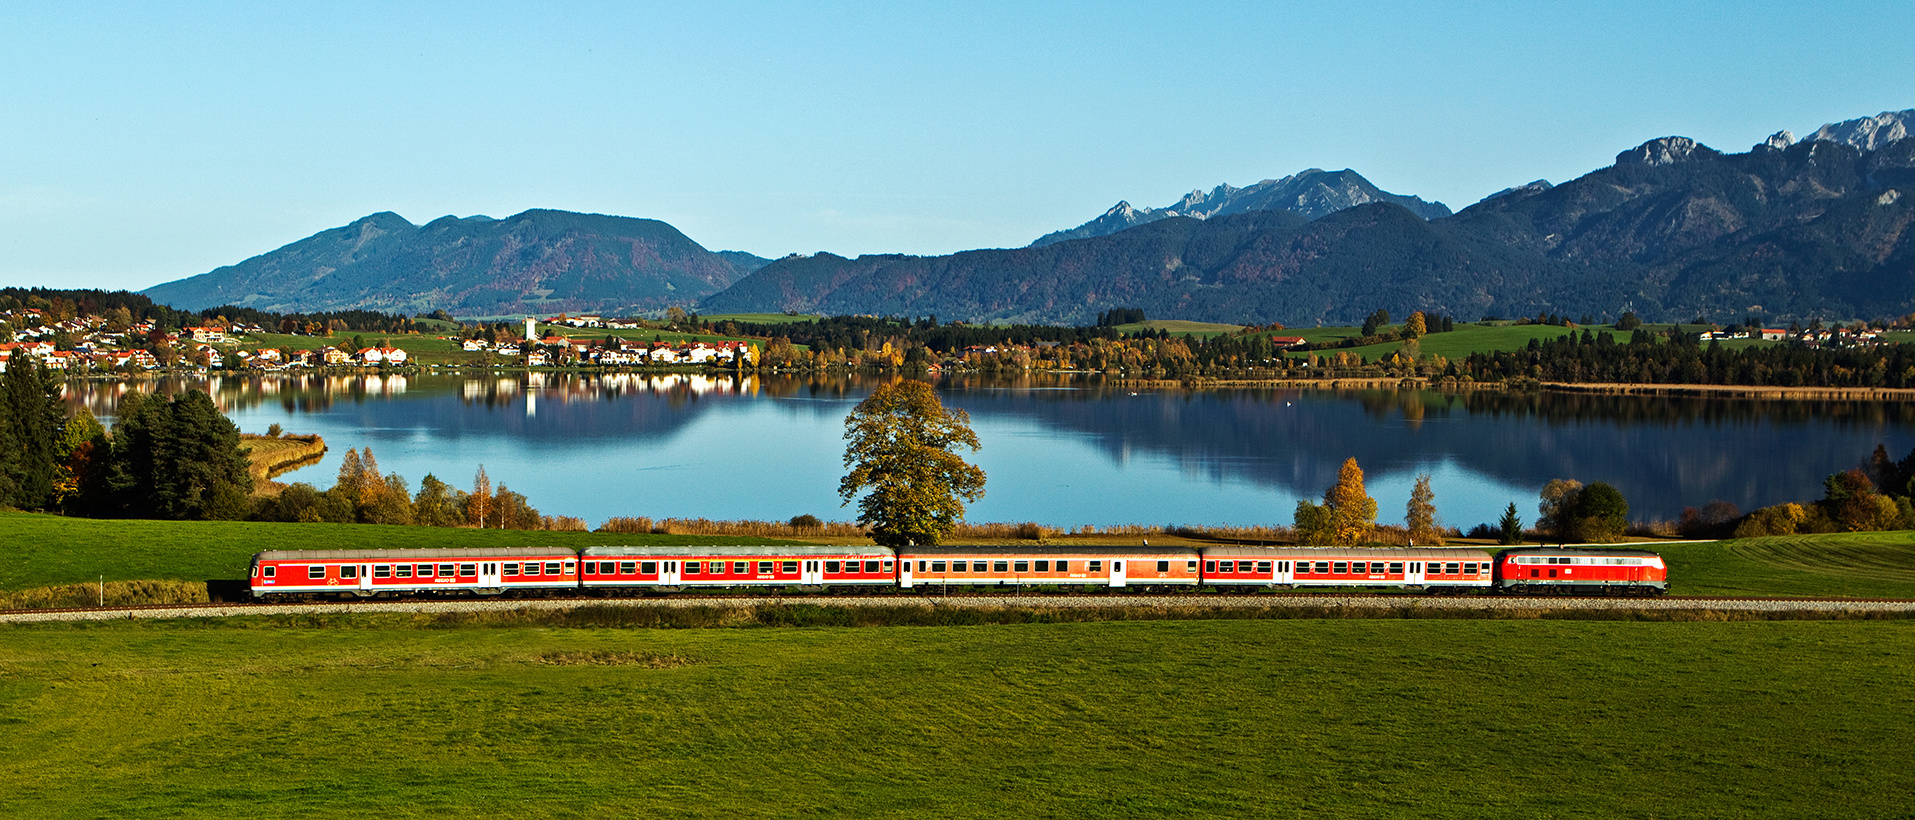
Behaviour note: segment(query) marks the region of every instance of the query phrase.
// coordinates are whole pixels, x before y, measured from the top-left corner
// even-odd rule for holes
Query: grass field
[[[735,314],[723,314],[701,315],[700,320],[714,322],[733,321],[758,324],[787,324],[814,321],[824,318],[822,315],[806,314],[793,315],[781,313],[739,313]]]
[[[967,817],[1907,818],[1915,781],[1907,658],[1915,653],[1915,622],[1634,623],[1530,621],[1200,621],[965,627],[717,629],[443,628],[395,617],[341,616],[330,619],[0,627],[1,816],[18,817]]]
[[[1147,320],[1143,322],[1121,324],[1112,327],[1120,333],[1135,333],[1143,330],[1164,331],[1174,335],[1201,338],[1208,338],[1220,335],[1236,333],[1242,330],[1243,326],[1239,325],[1182,320]]]

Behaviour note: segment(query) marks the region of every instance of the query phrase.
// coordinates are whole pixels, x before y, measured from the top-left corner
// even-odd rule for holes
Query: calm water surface
[[[1443,522],[1465,528],[1496,519],[1513,500],[1526,522],[1535,518],[1537,491],[1552,477],[1607,481],[1625,492],[1636,518],[1674,518],[1685,507],[1726,499],[1744,508],[1819,497],[1824,475],[1857,465],[1881,442],[1898,458],[1915,446],[1915,412],[1901,403],[1651,399],[1614,397],[1251,389],[1203,391],[1118,389],[1089,380],[1030,378],[1014,380],[948,378],[938,384],[945,404],[968,411],[984,447],[971,457],[989,476],[986,497],[969,509],[972,521],[1038,521],[1055,527],[1130,523],[1289,524],[1298,498],[1320,498],[1346,457],[1359,459],[1384,523],[1399,522],[1416,475],[1430,473]],[[69,398],[107,417],[125,389],[207,388],[245,433],[262,433],[275,422],[291,433],[319,433],[332,448],[323,462],[279,478],[330,487],[345,449],[371,447],[383,472],[400,472],[414,489],[426,473],[468,489],[478,466],[549,515],[572,515],[596,524],[611,516],[783,519],[805,513],[849,521],[834,491],[842,474],[843,418],[877,382],[858,378],[518,375],[500,378],[452,376],[245,377],[158,384],[88,383],[72,386]]]

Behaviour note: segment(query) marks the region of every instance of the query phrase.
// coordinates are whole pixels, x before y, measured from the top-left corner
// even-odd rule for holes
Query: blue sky
[[[1611,163],[1615,153],[1660,135],[1686,135],[1737,152],[1776,131],[1915,107],[1915,57],[1905,47],[1915,3],[1474,2],[1216,3],[466,3],[454,4],[10,4],[0,10],[0,284],[136,288],[209,271],[376,211],[393,210],[419,224],[445,214],[502,216],[542,207],[665,219],[705,246],[775,256],[793,252],[924,253],[1016,245],[1092,218],[1120,199],[1160,207],[1192,188],[1253,183],[1311,167],[1355,169],[1385,189],[1465,206],[1496,190],[1542,177],[1556,183]]]

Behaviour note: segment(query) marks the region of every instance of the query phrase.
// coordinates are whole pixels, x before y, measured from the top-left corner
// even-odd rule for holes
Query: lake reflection
[[[1880,442],[1898,459],[1915,443],[1915,414],[1903,403],[1663,399],[1577,395],[1260,389],[1140,390],[1108,386],[1094,378],[1030,377],[1006,380],[956,376],[938,383],[946,405],[968,410],[984,447],[973,459],[989,474],[986,497],[969,511],[972,521],[1037,521],[1056,526],[1132,523],[1288,524],[1298,497],[1319,498],[1347,456],[1360,460],[1384,522],[1399,522],[1416,474],[1430,472],[1442,519],[1461,528],[1496,519],[1512,500],[1526,521],[1534,519],[1537,490],[1552,477],[1607,481],[1625,492],[1635,517],[1672,517],[1718,498],[1746,508],[1818,497],[1823,476],[1858,464]],[[280,478],[328,487],[346,448],[371,447],[383,471],[401,473],[414,488],[427,472],[464,487],[482,463],[494,482],[525,494],[545,514],[579,516],[595,524],[611,516],[783,519],[802,513],[849,520],[834,494],[842,469],[842,419],[877,382],[860,378],[518,374],[503,376],[266,376],[141,383],[75,382],[68,399],[107,417],[126,390],[205,388],[247,433],[278,423],[289,432],[322,434],[332,449],[323,462]]]

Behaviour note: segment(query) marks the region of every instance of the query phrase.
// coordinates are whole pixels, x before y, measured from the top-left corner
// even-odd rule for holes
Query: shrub
[[[609,519],[596,530],[603,533],[630,534],[650,534],[653,530],[653,524],[652,519],[645,517],[614,517]]]

